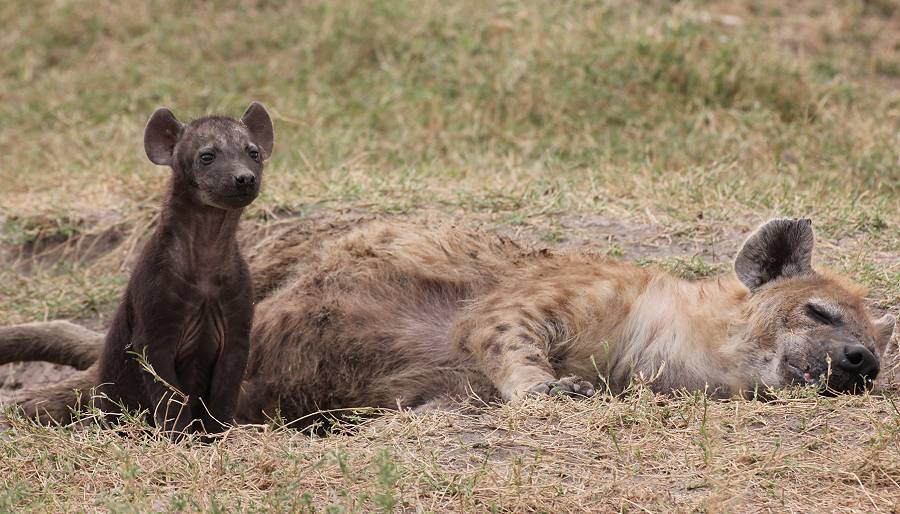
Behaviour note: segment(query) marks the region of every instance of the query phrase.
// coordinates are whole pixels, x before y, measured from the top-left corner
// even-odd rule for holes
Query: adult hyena
[[[890,315],[872,321],[862,303],[862,290],[844,278],[815,271],[811,265],[814,237],[809,219],[775,219],[763,225],[746,240],[735,260],[735,274],[696,281],[684,280],[659,271],[623,263],[589,251],[536,251],[495,235],[446,227],[432,231],[408,224],[372,223],[333,240],[282,234],[270,252],[250,253],[251,266],[265,271],[257,274],[259,290],[274,290],[257,305],[248,368],[242,387],[237,418],[254,423],[276,414],[292,420],[322,410],[351,407],[417,407],[447,396],[475,395],[512,401],[534,394],[592,395],[598,386],[620,392],[636,374],[654,378],[650,385],[658,391],[702,390],[726,396],[804,383],[837,392],[861,392],[876,376],[896,320]],[[32,410],[42,398],[52,398],[51,408],[61,403],[59,388],[28,397]],[[271,262],[280,262],[279,268],[296,261],[291,276],[273,272]],[[38,334],[34,348],[46,348],[50,337]]]

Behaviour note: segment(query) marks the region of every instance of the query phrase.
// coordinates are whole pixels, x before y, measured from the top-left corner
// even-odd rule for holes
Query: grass
[[[166,172],[146,161],[141,144],[143,125],[155,106],[168,105],[183,119],[214,112],[239,115],[252,98],[265,102],[276,119],[276,151],[267,169],[265,192],[248,214],[248,225],[264,226],[273,219],[310,214],[338,216],[349,210],[410,218],[434,216],[481,222],[548,245],[594,244],[612,255],[695,277],[723,271],[744,232],[775,214],[812,217],[819,235],[818,261],[869,286],[871,306],[896,312],[900,297],[900,5],[894,0],[686,2],[507,2],[367,1],[325,2],[216,1],[194,6],[171,0],[100,2],[14,0],[0,4],[0,149],[0,324],[69,317],[102,327],[114,307],[141,237],[152,224]],[[900,502],[900,416],[891,397],[819,399],[796,393],[776,402],[706,402],[694,397],[661,398],[639,391],[624,398],[584,402],[539,402],[439,415],[387,414],[355,431],[320,439],[281,430],[238,430],[213,445],[168,442],[95,430],[47,429],[19,423],[2,443],[6,458],[0,464],[0,510],[354,511],[359,510],[572,511],[587,510],[888,510]]]
[[[898,467],[896,451],[900,430],[900,416],[893,403],[869,397],[820,398],[792,391],[773,402],[710,401],[701,395],[659,396],[638,385],[626,398],[601,397],[585,402],[529,400],[526,404],[418,414],[392,413],[351,428],[337,426],[329,437],[311,437],[276,426],[231,431],[220,441],[205,445],[191,439],[176,443],[142,433],[138,424],[131,424],[124,435],[91,427],[79,432],[17,423],[14,429],[28,435],[0,442],[6,479],[6,490],[0,501],[14,510],[72,510],[220,512],[231,511],[312,512],[382,511],[422,509],[432,511],[561,511],[565,512],[702,510],[708,511],[761,510],[788,511],[829,510],[888,511],[896,505]]]

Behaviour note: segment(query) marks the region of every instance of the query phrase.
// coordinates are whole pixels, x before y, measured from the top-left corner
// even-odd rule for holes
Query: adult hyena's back
[[[448,341],[451,328],[468,302],[494,288],[502,277],[511,273],[529,252],[506,240],[480,232],[462,232],[450,228],[427,231],[418,226],[373,224],[316,247],[317,256],[305,258],[285,284],[258,305],[252,338],[253,344],[240,414],[244,421],[256,421],[261,410],[273,415],[277,409],[286,419],[294,419],[318,410],[356,406],[396,407],[399,399],[403,406],[416,406],[445,393],[465,394],[467,387],[486,397],[494,393],[485,377],[476,372],[469,356]]]

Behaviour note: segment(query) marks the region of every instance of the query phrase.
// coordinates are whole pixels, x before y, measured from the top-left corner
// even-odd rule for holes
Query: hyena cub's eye
[[[208,164],[212,163],[215,159],[215,154],[211,152],[204,152],[200,154],[200,161],[204,164]]]
[[[250,156],[254,161],[258,161],[260,156],[258,150],[252,148],[248,150],[249,157]]]
[[[832,313],[827,310],[823,307],[814,303],[808,303],[805,308],[807,316],[818,323],[830,325],[836,325],[840,324],[840,320]]]

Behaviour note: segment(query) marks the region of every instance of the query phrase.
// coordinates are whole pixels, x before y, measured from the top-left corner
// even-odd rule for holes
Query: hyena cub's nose
[[[234,176],[234,181],[236,186],[241,187],[249,187],[254,186],[256,182],[256,178],[254,174],[249,172],[247,173],[241,173]]]
[[[879,371],[879,363],[875,355],[868,349],[862,345],[858,344],[847,344],[835,360],[835,365],[844,371],[871,379],[875,378]]]

